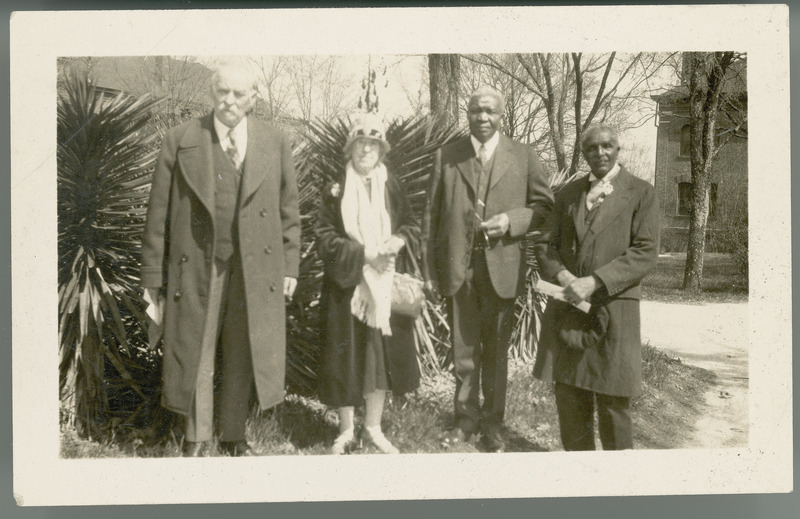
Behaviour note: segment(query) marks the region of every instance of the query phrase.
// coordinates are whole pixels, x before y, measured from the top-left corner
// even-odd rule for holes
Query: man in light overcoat
[[[285,297],[292,297],[299,271],[300,221],[295,173],[289,141],[285,135],[247,115],[256,100],[256,79],[243,60],[223,60],[212,76],[213,113],[173,128],[166,134],[154,175],[142,249],[142,284],[146,290],[145,299],[154,304],[156,320],[163,315],[163,406],[187,417],[183,456],[203,456],[214,433],[215,372],[220,380],[217,399],[219,450],[234,457],[254,455],[245,438],[245,426],[253,387],[262,410],[283,402],[285,382]]]
[[[423,219],[424,268],[430,289],[437,291],[446,298],[453,346],[456,386],[454,398],[455,427],[445,436],[443,443],[449,445],[463,441],[480,431],[489,451],[499,452],[505,448],[501,432],[505,409],[508,349],[515,318],[514,307],[516,297],[524,291],[526,275],[526,233],[539,225],[552,205],[552,196],[545,174],[532,146],[515,142],[498,131],[504,112],[503,94],[485,86],[473,93],[468,104],[467,115],[471,135],[457,140],[438,150],[435,156],[435,166],[430,178],[427,207]],[[484,393],[481,406],[479,392]]]
[[[617,132],[609,126],[597,125],[584,130],[581,142],[582,152],[591,169],[591,174],[574,180],[558,191],[546,231],[539,235],[534,248],[541,276],[562,286],[566,302],[550,299],[544,314],[534,373],[537,378],[555,381],[555,392],[562,440],[565,450],[595,450],[594,429],[594,412],[597,408],[600,439],[605,450],[629,449],[633,446],[630,407],[630,399],[640,394],[642,373],[639,302],[641,296],[640,281],[656,265],[658,248],[658,212],[654,189],[649,183],[633,176],[616,161],[620,147]],[[586,313],[572,306],[583,301],[589,302],[592,308]]]

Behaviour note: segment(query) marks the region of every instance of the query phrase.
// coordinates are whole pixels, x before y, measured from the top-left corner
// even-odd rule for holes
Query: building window
[[[690,214],[690,210],[692,193],[692,183],[688,182],[682,182],[678,184],[678,215],[683,216],[687,216]]]
[[[689,216],[692,197],[692,188],[693,184],[689,182],[680,182],[678,185],[678,210],[677,214],[680,216]],[[716,217],[717,207],[717,183],[711,183],[709,191],[709,219],[713,219]]]
[[[691,130],[690,125],[686,125],[681,128],[680,146],[680,150],[679,152],[680,156],[690,156]]]

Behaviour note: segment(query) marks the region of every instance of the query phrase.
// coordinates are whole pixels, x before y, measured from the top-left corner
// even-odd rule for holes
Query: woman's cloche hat
[[[380,144],[382,155],[388,152],[391,148],[385,137],[385,128],[383,124],[382,119],[378,114],[372,113],[368,113],[356,119],[351,126],[344,149],[345,153],[349,154],[352,146],[355,141],[361,138],[365,138],[373,140]]]

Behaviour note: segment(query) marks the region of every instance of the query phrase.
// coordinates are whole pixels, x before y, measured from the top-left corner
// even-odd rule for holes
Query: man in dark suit
[[[253,386],[262,409],[283,401],[285,364],[285,298],[293,294],[299,269],[300,224],[296,180],[289,140],[279,131],[247,116],[256,99],[256,81],[245,60],[223,60],[212,76],[213,113],[171,129],[165,136],[154,175],[143,242],[141,276],[150,315],[163,323],[164,349],[162,406],[186,416],[184,456],[202,456],[214,432],[214,373],[220,373],[218,400],[219,450],[235,457],[255,454],[245,439],[245,426]]]
[[[631,449],[633,444],[630,409],[630,399],[641,392],[641,352],[639,302],[641,296],[640,281],[656,265],[658,246],[658,212],[654,189],[650,184],[633,176],[616,161],[620,148],[617,132],[609,126],[599,125],[588,128],[582,135],[581,146],[582,152],[591,169],[591,174],[572,181],[557,193],[554,208],[545,231],[536,239],[535,252],[543,278],[553,280],[563,287],[565,302],[550,299],[544,315],[534,375],[554,382],[563,445],[566,450],[593,450],[595,446],[593,425],[595,405],[598,413],[600,439],[605,450]],[[571,306],[582,301],[591,302],[591,309],[587,314]]]
[[[497,90],[485,87],[473,92],[468,105],[467,114],[471,135],[445,146],[436,153],[434,170],[430,178],[427,206],[423,221],[426,278],[429,287],[447,298],[453,347],[456,384],[455,397],[455,426],[443,439],[446,446],[466,440],[479,430],[489,451],[502,451],[505,445],[500,431],[504,415],[507,378],[507,355],[510,336],[513,330],[515,298],[523,292],[526,278],[525,235],[547,214],[553,202],[545,174],[532,147],[515,142],[498,132],[503,115],[504,98]],[[484,396],[482,408],[479,401],[480,388]]]

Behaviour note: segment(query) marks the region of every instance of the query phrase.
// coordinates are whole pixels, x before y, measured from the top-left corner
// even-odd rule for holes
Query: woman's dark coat
[[[325,268],[321,299],[321,328],[322,344],[319,395],[322,402],[336,407],[360,405],[363,399],[364,358],[362,345],[354,345],[356,319],[350,312],[350,302],[355,288],[361,281],[364,262],[364,246],[349,238],[345,232],[341,214],[341,202],[345,187],[344,181],[330,184],[324,188],[315,231],[318,251]],[[385,356],[390,387],[397,395],[415,390],[419,384],[419,372],[414,335],[414,319],[391,315],[392,337],[384,337]],[[392,234],[402,236],[406,243],[396,262],[396,271],[406,272],[408,250],[417,251],[419,243],[419,228],[402,186],[390,172],[385,189],[386,208],[390,217]]]

